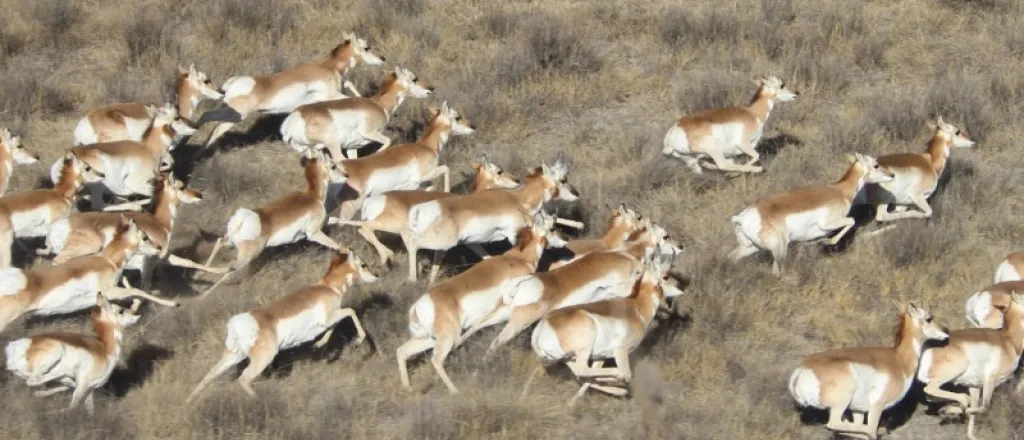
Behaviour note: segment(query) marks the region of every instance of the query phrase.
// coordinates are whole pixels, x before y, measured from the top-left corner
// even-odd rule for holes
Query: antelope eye
[[[961,134],[961,130],[959,129],[958,128],[955,132],[956,135],[960,135]]]
[[[929,316],[926,320],[927,323],[932,323],[933,321],[933,317]]]

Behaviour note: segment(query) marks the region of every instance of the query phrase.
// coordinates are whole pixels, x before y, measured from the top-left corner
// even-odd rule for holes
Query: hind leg
[[[734,250],[730,252],[728,258],[734,262],[753,254],[760,250],[751,240],[736,227],[734,232],[737,240],[737,246]]]
[[[432,264],[429,277],[429,282],[432,283],[436,280],[439,273],[440,267],[446,254],[446,250],[435,250]]]
[[[452,335],[446,333],[435,336],[437,337],[431,362],[435,370],[446,386],[450,394],[458,394],[458,390],[449,377],[444,367],[444,361],[454,346],[454,339]]]
[[[373,245],[379,256],[381,262],[386,265],[390,264],[395,254],[381,242],[376,235],[373,227],[367,223],[363,223],[358,230],[359,234],[363,237],[372,245]]]
[[[34,396],[41,397],[47,397],[70,390],[74,389],[76,387],[76,383],[70,378],[65,377],[60,380],[62,384],[46,390],[36,391]]]
[[[788,257],[788,246],[790,242],[780,234],[776,234],[770,241],[770,243],[766,243],[773,257],[773,265],[772,269],[773,275],[780,276],[782,269],[782,262]]]
[[[203,389],[211,382],[230,368],[239,363],[247,357],[244,353],[237,353],[226,349],[218,363],[213,366],[206,376],[205,376],[189,396],[185,402],[191,402],[199,392]]]
[[[307,238],[312,241],[323,246],[331,249],[336,251],[340,249],[338,243],[318,229],[316,230],[307,232]]]
[[[366,140],[373,141],[380,143],[381,145],[377,152],[382,151],[388,148],[391,144],[391,139],[386,136],[382,133],[378,132],[374,132],[372,133],[368,133],[363,136]]]
[[[510,317],[506,325],[492,342],[488,348],[485,354],[490,355],[494,353],[496,349],[502,346],[519,334],[523,330],[542,318],[547,311],[546,308],[537,303],[525,306],[517,307],[512,310]]]
[[[831,230],[840,229],[836,235],[826,241],[827,244],[831,246],[836,245],[855,225],[855,219],[848,217],[843,217],[829,224],[825,225],[825,230]]]
[[[408,256],[408,274],[407,281],[413,282],[417,281],[418,270],[417,263],[417,256],[419,248],[416,240],[409,231],[403,230],[401,234]]]
[[[260,343],[258,339],[257,345],[250,350],[249,354],[250,362],[239,378],[238,382],[246,393],[255,398],[259,398],[252,388],[252,383],[270,364],[278,352],[277,345],[269,345],[265,343]]]
[[[415,355],[426,351],[435,347],[435,341],[431,338],[415,338],[407,341],[400,346],[397,350],[397,358],[401,383],[404,388],[408,390],[412,390],[408,372],[408,359]]]

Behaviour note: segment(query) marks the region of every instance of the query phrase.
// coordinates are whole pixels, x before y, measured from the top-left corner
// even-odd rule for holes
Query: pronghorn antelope
[[[0,162],[4,165],[0,169],[0,197],[5,193],[15,164],[34,164],[39,162],[39,154],[24,147],[19,136],[15,136],[8,128],[4,128],[2,133],[0,133]]]
[[[519,229],[528,224],[545,203],[553,199],[569,201],[577,200],[579,193],[567,180],[569,167],[560,154],[553,166],[543,164],[523,179],[524,183],[514,190],[495,189],[420,203],[410,207],[408,225],[401,233],[409,257],[409,281],[417,280],[417,254],[419,249],[430,249],[435,251],[430,277],[431,282],[436,279],[440,264],[446,251],[460,244],[477,245],[476,252],[482,256],[487,254],[478,244],[508,239],[513,242]]]
[[[1024,293],[1024,280],[998,282],[986,287],[970,296],[965,302],[966,318],[974,327],[996,329],[1002,328],[1004,323],[1003,313],[995,307],[996,298],[1003,297],[1008,298],[1015,293]]]
[[[726,171],[751,172],[755,173],[764,171],[762,167],[754,165],[760,158],[756,148],[763,134],[764,126],[771,111],[777,102],[789,102],[796,99],[800,93],[788,89],[784,83],[775,76],[757,80],[758,88],[750,104],[744,107],[728,107],[704,110],[683,117],[669,129],[664,139],[662,154],[669,156],[679,158],[695,173],[702,173],[702,167]],[[735,163],[731,158],[742,154],[750,155],[750,160],[743,165]],[[700,160],[710,158],[714,165]]]
[[[638,277],[642,275],[644,258],[652,254],[676,256],[678,249],[661,227],[645,220],[642,229],[633,234],[622,247],[607,251],[593,252],[571,263],[554,270],[525,275],[509,281],[505,286],[501,299],[502,305],[484,318],[479,320],[460,337],[459,345],[470,336],[481,329],[504,322],[505,326],[488,347],[487,354],[492,353],[552,310],[617,297],[630,296],[631,287]]]
[[[762,250],[768,250],[773,256],[773,274],[781,275],[781,262],[787,257],[789,242],[805,242],[823,239],[830,245],[837,244],[855,224],[855,220],[848,215],[853,200],[866,183],[892,182],[893,172],[878,163],[874,157],[858,154],[847,156],[851,164],[843,176],[834,184],[807,186],[765,198],[731,217],[738,245],[729,255],[733,262]],[[834,230],[840,230],[831,239],[824,238]]]
[[[337,224],[358,226],[360,234],[376,248],[382,265],[390,265],[394,253],[376,238],[376,232],[385,232],[398,235],[407,227],[410,208],[416,204],[456,196],[452,193],[426,190],[395,190],[364,198],[360,221],[342,220],[337,217],[328,218],[328,224],[333,225]],[[495,188],[504,189],[512,189],[519,185],[518,180],[504,171],[501,167],[490,162],[484,156],[470,164],[476,173],[472,189],[474,193]]]
[[[913,383],[925,341],[946,341],[949,337],[947,331],[934,322],[931,313],[910,303],[900,307],[900,319],[897,329],[895,346],[891,347],[860,347],[831,349],[808,356],[789,378],[789,391],[800,406],[829,410],[829,418],[826,428],[837,433],[873,439],[878,438],[878,425],[882,412],[902,400]],[[853,423],[843,421],[843,414],[848,409],[853,412]]]
[[[53,188],[32,190],[0,197],[0,268],[10,267],[12,247],[15,239],[45,236],[54,222],[69,215],[72,209],[77,193],[83,185],[99,181],[103,178],[103,174],[78,158],[74,152],[67,152],[61,162],[61,166]]]
[[[386,75],[376,95],[369,97],[356,97],[323,101],[303,105],[295,109],[282,123],[281,132],[283,139],[297,151],[302,152],[311,148],[326,149],[335,162],[345,158],[342,154],[342,149],[357,149],[373,141],[381,144],[378,152],[385,150],[390,146],[392,140],[383,134],[383,130],[394,113],[407,97],[426,98],[433,94],[434,87],[422,85],[417,75],[401,67],[396,67],[394,71]],[[406,179],[405,174],[414,170],[404,170],[393,176],[383,175],[377,179]]]
[[[615,210],[610,218],[606,232],[601,238],[572,240],[568,242],[566,248],[572,252],[573,256],[569,259],[552,262],[548,270],[556,269],[576,260],[589,253],[610,250],[622,246],[631,234],[641,229],[643,217],[625,206],[625,204],[621,204]]]
[[[928,200],[937,187],[939,179],[945,169],[953,148],[972,148],[976,143],[968,138],[966,133],[946,122],[939,116],[936,121],[927,123],[935,132],[928,144],[927,151],[920,153],[905,153],[886,155],[877,158],[878,164],[894,172],[894,179],[890,182],[867,185],[854,202],[858,204],[871,204],[877,207],[875,220],[882,222],[908,218],[926,218],[931,216],[933,212]],[[893,213],[888,212],[889,204],[896,205]],[[915,206],[919,211],[908,209]]]
[[[997,283],[1005,281],[1016,281],[1024,279],[1024,255],[1024,251],[1018,251],[1010,254],[1005,259],[997,268],[993,281]]]
[[[339,182],[341,178],[335,163],[316,153],[303,157],[306,182],[305,190],[293,192],[255,210],[243,207],[238,208],[228,220],[225,235],[217,240],[205,266],[210,266],[225,239],[236,249],[237,255],[230,272],[226,273],[202,295],[207,295],[232,275],[247,265],[265,248],[293,243],[307,239],[334,250],[339,250],[339,245],[320,230],[326,221],[325,200],[329,183]]]
[[[297,346],[316,339],[315,347],[320,348],[328,342],[337,324],[346,317],[352,319],[358,334],[355,344],[359,344],[365,339],[365,333],[354,310],[350,308],[341,308],[347,290],[357,282],[370,283],[377,281],[377,277],[359,256],[343,248],[332,260],[326,273],[317,283],[294,292],[258,308],[231,317],[227,324],[226,348],[221,359],[209,372],[186,400],[191,402],[210,382],[230,368],[248,358],[250,362],[238,379],[239,384],[251,397],[258,397],[250,385],[271,362],[280,350]]]
[[[141,141],[152,122],[158,107],[154,105],[138,102],[105,105],[89,111],[77,124],[74,130],[74,145],[83,145],[124,140]],[[182,136],[189,134],[189,121],[193,120],[196,109],[203,98],[219,100],[224,96],[214,88],[206,74],[197,70],[192,63],[187,70],[179,67],[176,83],[177,115],[173,123],[173,129]]]
[[[976,414],[983,412],[990,406],[994,390],[1013,376],[1024,350],[1024,297],[1017,293],[997,295],[993,297],[993,307],[1004,315],[1004,323],[999,329],[975,328],[957,330],[949,333],[949,343],[944,346],[929,348],[922,354],[917,379],[926,385],[924,391],[932,398],[957,403],[943,407],[943,414],[966,414],[968,418],[967,437],[974,440],[974,427]],[[968,394],[942,390],[942,385],[951,384],[968,387]]]
[[[73,258],[99,252],[112,241],[122,217],[130,218],[162,251],[159,255],[135,254],[124,268],[139,270],[142,289],[149,289],[152,283],[152,276],[155,266],[164,259],[172,265],[223,274],[227,269],[213,269],[184,258],[170,254],[170,240],[179,207],[182,203],[191,204],[200,202],[203,196],[199,191],[185,187],[184,183],[174,178],[172,173],[162,173],[156,178],[153,202],[153,212],[77,212],[55,222],[51,227],[46,239],[47,249],[38,251],[41,255],[55,254],[54,263],[61,264]]]
[[[89,164],[104,175],[102,183],[90,184],[90,198],[94,210],[102,210],[105,205],[103,196],[107,190],[117,196],[124,197],[134,195],[153,196],[153,181],[157,173],[171,164],[170,151],[174,149],[173,139],[177,135],[187,135],[195,132],[190,126],[183,132],[174,126],[173,122],[177,117],[177,111],[172,107],[166,106],[156,110],[153,122],[140,141],[129,140],[99,143],[74,147],[71,149],[79,159]],[[51,170],[51,178],[55,175],[58,166],[56,162]]]
[[[225,106],[202,115],[196,125],[200,127],[208,121],[226,121],[217,125],[206,144],[206,148],[212,145],[235,124],[255,112],[267,114],[288,113],[303,105],[331,99],[339,99],[347,97],[341,91],[343,86],[355,90],[350,82],[343,80],[349,70],[361,62],[371,66],[382,65],[386,59],[373,53],[365,40],[350,33],[343,33],[344,41],[335,47],[326,59],[297,65],[277,73],[259,76],[237,76],[229,78],[221,87]]]
[[[432,365],[450,392],[454,394],[459,392],[448,376],[443,364],[447,356],[456,345],[456,341],[462,331],[497,308],[502,306],[501,296],[506,283],[514,278],[534,272],[545,249],[549,247],[558,247],[564,244],[555,229],[555,218],[541,211],[534,216],[532,225],[519,230],[516,246],[501,255],[484,260],[461,273],[431,286],[409,309],[409,331],[412,337],[397,349],[397,358],[401,382],[406,389],[411,389],[407,367],[408,358],[433,348]]]
[[[629,353],[638,346],[644,338],[661,305],[668,298],[677,297],[683,294],[676,280],[668,274],[672,261],[656,253],[645,264],[644,272],[634,285],[630,297],[616,298],[554,310],[541,319],[531,335],[531,343],[534,351],[545,364],[564,362],[578,379],[584,383],[580,390],[570,401],[570,406],[590,388],[617,396],[626,396],[632,375],[629,360]],[[616,367],[603,367],[604,359],[615,359]],[[591,365],[591,359],[601,364]]]
[[[96,293],[101,292],[110,299],[137,297],[149,300],[165,306],[178,307],[177,303],[159,298],[140,290],[129,287],[121,288],[116,286],[125,265],[133,255],[139,252],[152,255],[160,252],[148,235],[140,231],[132,220],[126,218],[118,228],[114,240],[104,249],[97,254],[76,258],[60,265],[25,270],[14,268],[0,269],[0,331],[23,313],[32,312],[36,315],[54,315],[70,313],[88,308],[95,300]]]
[[[357,197],[342,203],[339,214],[341,219],[348,220],[352,217],[355,208],[361,206],[364,198],[395,190],[410,190],[419,188],[421,184],[443,176],[444,192],[450,192],[450,171],[448,166],[439,163],[441,151],[452,135],[467,135],[475,132],[475,127],[444,101],[440,109],[435,108],[431,109],[433,115],[425,131],[415,143],[401,144],[362,158],[341,160],[338,167],[346,177],[346,185],[357,193]]]
[[[72,333],[47,333],[19,339],[8,343],[5,349],[6,368],[18,377],[25,379],[28,386],[33,387],[56,381],[61,385],[35,393],[41,398],[69,390],[73,390],[69,411],[83,402],[90,416],[94,411],[93,392],[107,382],[121,357],[122,329],[136,323],[140,317],[138,311],[141,301],[134,299],[130,308],[126,309],[110,303],[102,294],[97,294],[95,303],[97,307],[91,311],[91,320],[97,336],[88,336]]]

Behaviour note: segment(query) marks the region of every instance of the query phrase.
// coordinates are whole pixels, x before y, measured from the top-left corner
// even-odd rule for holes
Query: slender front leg
[[[139,289],[118,287],[112,287],[101,292],[110,299],[120,299],[132,297],[139,297],[167,307],[178,307],[181,305],[176,302],[163,299],[152,295]]]
[[[841,229],[836,235],[826,241],[827,245],[836,245],[855,225],[855,219],[848,217],[843,217],[843,218],[825,227],[827,230]]]
[[[407,341],[400,346],[397,350],[397,358],[401,383],[404,388],[411,391],[412,389],[409,378],[407,362],[409,358],[415,355],[426,351],[435,347],[435,341],[431,338],[415,338]]]
[[[332,239],[325,234],[320,230],[316,230],[308,233],[308,238],[312,241],[326,247],[336,251],[340,250],[340,246]]]
[[[345,318],[351,317],[357,332],[357,337],[353,345],[359,345],[364,341],[366,334],[354,310],[350,308],[343,308],[335,311],[332,315],[328,330],[316,341],[315,346],[317,348],[323,347],[329,340],[338,323]]]
[[[743,172],[758,173],[763,172],[763,168],[758,166],[748,166],[740,165],[726,158],[720,153],[709,153],[710,157],[719,170],[724,171],[730,171]]]
[[[753,142],[745,144],[741,144],[738,146],[741,151],[751,157],[747,163],[743,164],[744,167],[752,167],[754,163],[758,162],[760,158],[759,154],[756,150],[756,142]]]
[[[433,283],[438,277],[441,264],[446,254],[446,250],[435,250],[432,264],[429,278],[429,282]]]
[[[218,274],[224,274],[228,272],[230,268],[224,267],[220,268],[216,268],[200,264],[192,260],[177,256],[171,253],[167,258],[168,263],[174,266],[185,268],[200,270],[206,272]]]

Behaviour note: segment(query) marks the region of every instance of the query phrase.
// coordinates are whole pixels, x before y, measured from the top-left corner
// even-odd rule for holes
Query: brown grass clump
[[[449,397],[426,361],[411,364],[414,395],[400,389],[394,350],[407,338],[407,308],[427,286],[403,284],[405,258],[377,284],[356,289],[350,299],[375,344],[348,346],[355,330],[346,322],[324,351],[298,348],[282,354],[255,385],[263,400],[250,400],[227,373],[189,407],[183,400],[221,353],[227,318],[316,280],[330,259],[327,251],[307,243],[265,253],[251,270],[203,301],[191,297],[208,286],[208,276],[165,267],[157,270],[157,289],[183,303],[179,310],[147,306],[142,323],[126,333],[123,364],[97,399],[97,416],[54,412],[67,404],[67,396],[38,399],[22,383],[0,372],[1,407],[7,438],[102,438],[447,439],[591,438],[814,439],[827,435],[813,414],[801,418],[785,388],[789,372],[808,353],[835,346],[890,343],[895,316],[891,300],[913,300],[931,305],[936,316],[952,328],[964,327],[964,297],[989,282],[999,261],[1024,241],[1021,158],[1024,45],[1020,3],[1012,0],[865,2],[795,0],[651,2],[575,1],[255,0],[92,2],[77,0],[14,0],[0,4],[0,125],[12,126],[47,165],[16,168],[9,192],[32,189],[71,141],[73,125],[88,108],[121,100],[164,101],[177,67],[194,63],[218,84],[233,75],[266,73],[327,55],[347,29],[357,32],[393,66],[399,63],[436,87],[435,98],[403,103],[386,133],[397,141],[416,139],[427,116],[426,107],[446,100],[479,126],[476,134],[454,141],[444,156],[455,177],[469,172],[469,160],[482,153],[518,176],[562,149],[575,163],[570,179],[582,191],[582,202],[562,212],[588,222],[587,236],[600,235],[611,207],[621,202],[653,218],[687,245],[675,268],[693,282],[674,306],[679,316],[659,322],[648,342],[634,354],[635,377],[632,401],[590,394],[572,411],[563,405],[578,387],[563,367],[539,374],[521,402],[518,395],[538,364],[524,335],[489,359],[481,354],[496,330],[485,331],[449,356],[446,366],[464,394]],[[777,280],[765,259],[753,258],[734,265],[724,258],[735,243],[728,217],[761,197],[805,184],[834,181],[846,166],[842,155],[856,151],[875,155],[924,149],[927,119],[938,114],[969,132],[978,148],[954,151],[947,181],[933,199],[934,220],[901,222],[898,231],[871,240],[857,236],[844,250],[793,247],[785,276]],[[203,259],[235,207],[257,206],[304,185],[297,159],[271,127],[196,165],[188,181],[207,193],[202,204],[183,207],[173,240],[175,253]],[[801,92],[801,100],[775,107],[765,133],[765,174],[732,178],[710,173],[695,177],[681,163],[659,156],[665,132],[682,114],[713,106],[745,104],[753,92],[753,78],[776,74]],[[962,439],[963,426],[945,426],[925,411],[915,390],[899,415],[888,417],[893,439]],[[1021,439],[1020,398],[998,389],[993,408],[979,419],[979,437]],[[86,331],[81,315],[55,320],[18,320],[0,336],[3,341],[47,330]],[[374,251],[351,228],[332,228],[327,233],[370,260]],[[359,66],[350,77],[365,94],[376,88],[383,70]]]

